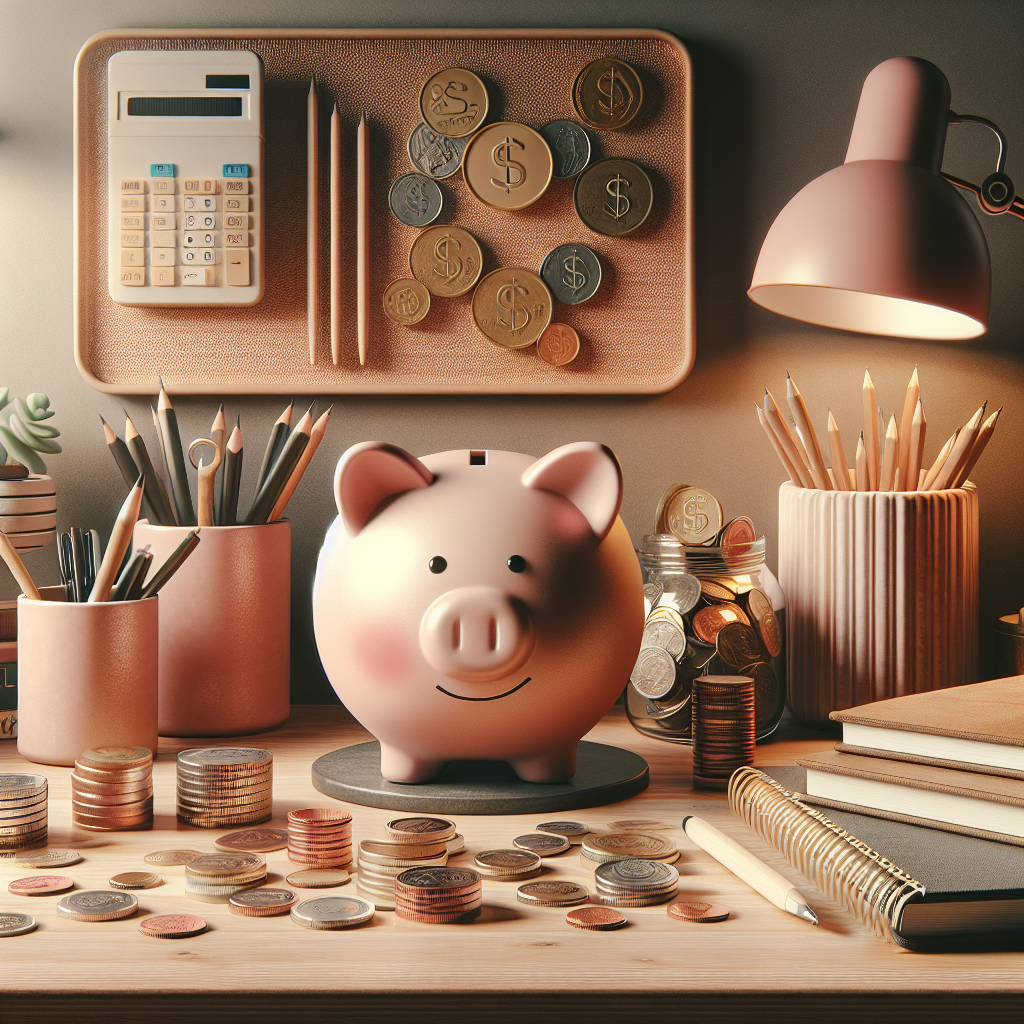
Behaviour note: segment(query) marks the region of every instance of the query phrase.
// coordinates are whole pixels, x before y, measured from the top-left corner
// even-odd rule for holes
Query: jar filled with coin
[[[645,536],[638,552],[644,578],[646,620],[641,649],[627,689],[626,708],[629,719],[640,732],[673,742],[690,743],[692,735],[691,685],[694,679],[708,675],[748,676],[755,681],[756,736],[760,741],[774,731],[784,711],[786,698],[785,601],[781,587],[765,563],[765,543],[746,516],[725,522],[720,503],[703,488],[676,484],[663,495],[657,510],[657,533]]]

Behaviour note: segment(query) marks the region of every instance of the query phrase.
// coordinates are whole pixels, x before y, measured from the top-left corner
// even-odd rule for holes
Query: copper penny
[[[736,605],[717,604],[705,607],[695,613],[692,620],[692,628],[698,639],[710,644],[715,644],[717,635],[722,628],[730,623],[739,623],[749,626],[749,621],[745,613]]]
[[[311,827],[339,826],[352,823],[352,815],[345,811],[332,808],[306,808],[288,811],[288,821],[290,825],[305,825]]]
[[[779,688],[776,674],[771,666],[765,663],[752,666],[746,673],[754,679],[755,703],[755,720],[758,725],[770,719],[778,709],[779,697]]]
[[[686,902],[676,902],[669,905],[667,909],[668,916],[695,923],[712,923],[726,920],[730,914],[729,909],[723,906],[700,901],[690,901]]]
[[[622,927],[628,923],[628,919],[620,913],[607,907],[589,906],[574,909],[569,911],[566,916],[566,922],[575,927],[590,930],[612,930]]]
[[[723,558],[728,562],[731,558],[743,553],[745,548],[756,540],[756,531],[753,523],[748,517],[742,516],[733,519],[722,528],[718,537],[718,544],[721,549]]]
[[[450,911],[427,912],[404,906],[400,901],[396,903],[395,912],[397,918],[422,923],[439,924],[455,922],[478,914],[482,905],[482,900],[478,898],[460,908]]]
[[[298,888],[330,888],[339,886],[349,882],[351,875],[347,870],[337,869],[307,869],[291,873],[286,878],[287,883]]]
[[[482,125],[486,118],[489,106],[488,94],[484,82],[475,74],[467,69],[452,67],[439,71],[429,78],[422,88],[420,96],[420,109],[423,119],[431,128],[445,136],[460,138],[470,135]]]
[[[234,831],[215,840],[215,846],[219,849],[229,851],[241,851],[259,853],[265,853],[284,849],[288,842],[288,830],[277,828],[257,828]]]
[[[420,322],[430,310],[430,291],[420,282],[411,278],[402,278],[389,283],[383,292],[383,306],[385,314],[396,324],[407,326]]]
[[[537,352],[541,359],[552,366],[561,366],[566,365],[574,360],[580,351],[580,340],[576,331],[570,326],[560,323],[551,323],[545,328],[537,342]]]
[[[391,842],[401,842],[416,844],[445,841],[456,832],[456,826],[451,820],[439,817],[403,817],[386,822],[385,828]]]
[[[471,193],[485,205],[502,210],[519,210],[532,204],[546,191],[552,179],[554,166],[551,150],[542,135],[524,124],[505,121],[488,125],[472,137],[464,153],[462,165],[465,182]]]
[[[39,875],[17,879],[9,883],[8,890],[11,894],[30,896],[45,896],[65,892],[73,888],[75,883],[72,879],[66,876],[50,875]]]
[[[589,890],[584,886],[574,882],[554,880],[547,880],[539,882],[528,882],[518,888],[517,897],[519,901],[536,905],[573,905],[586,901],[589,897]]]
[[[477,327],[489,340],[505,348],[514,349],[526,348],[538,340],[551,321],[553,302],[549,288],[535,272],[523,267],[504,267],[490,273],[481,280],[474,291],[472,302],[473,317]]]
[[[744,670],[754,664],[763,661],[764,657],[757,634],[751,626],[738,621],[726,623],[717,631],[715,641],[718,654],[726,664],[735,669]]]
[[[149,872],[123,872],[110,878],[108,883],[112,888],[130,890],[151,888],[162,883],[162,879],[159,875]]]
[[[174,939],[191,937],[201,934],[207,930],[209,926],[206,921],[197,915],[187,914],[171,914],[151,917],[139,922],[139,932],[150,937]]]
[[[757,627],[762,641],[769,654],[773,657],[778,657],[782,649],[782,637],[780,624],[774,612],[770,610],[757,619]]]
[[[288,890],[264,887],[239,892],[230,896],[228,900],[229,911],[236,915],[257,917],[274,916],[287,913],[297,900],[296,895]]]
[[[419,232],[412,244],[409,261],[413,277],[427,288],[431,295],[441,298],[450,298],[465,294],[478,282],[482,271],[483,255],[477,240],[465,229],[451,225],[434,225]]]
[[[622,128],[633,120],[641,108],[643,97],[642,83],[635,69],[623,61],[605,56],[593,61],[584,67],[577,76],[572,89],[573,102],[577,113],[586,125],[597,130],[614,130]]]
[[[146,863],[162,866],[183,866],[198,857],[203,855],[200,851],[180,849],[182,850],[167,850],[151,852],[143,857]]]

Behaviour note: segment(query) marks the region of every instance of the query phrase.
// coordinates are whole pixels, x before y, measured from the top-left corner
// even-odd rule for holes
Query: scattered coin
[[[620,236],[636,230],[647,220],[653,205],[653,186],[646,172],[633,161],[611,158],[593,164],[577,178],[574,188],[574,202],[577,213],[583,223],[597,233],[608,236]]]
[[[26,934],[36,929],[37,925],[35,917],[31,915],[17,912],[4,911],[0,913],[0,937],[11,937]]]
[[[407,173],[394,181],[389,191],[389,207],[397,219],[404,224],[415,227],[424,227],[436,221],[443,208],[443,196],[440,188],[434,179],[419,173]]]
[[[457,833],[446,841],[448,855],[453,855],[461,852],[465,850],[465,839],[461,834]]]
[[[510,850],[501,849],[480,852],[474,859],[474,867],[485,877],[490,879],[511,881],[533,876],[539,873],[542,867],[541,857],[537,854],[526,850],[514,849]]]
[[[550,834],[538,833],[530,833],[516,837],[513,841],[513,845],[519,849],[537,854],[542,857],[556,855],[571,849],[571,844],[567,837]]]
[[[385,829],[392,841],[421,844],[427,841],[445,841],[456,834],[456,824],[448,819],[437,817],[403,817],[386,822]]]
[[[553,176],[553,158],[547,143],[537,131],[523,124],[508,121],[491,124],[477,132],[470,140],[463,157],[463,174],[468,190],[484,204],[500,210],[517,210],[529,206],[542,196],[547,189]]]
[[[528,882],[520,886],[517,891],[517,900],[528,904],[554,907],[571,906],[586,902],[590,895],[587,887],[574,882],[554,880]]]
[[[295,903],[297,898],[294,893],[283,889],[261,887],[236,893],[229,897],[228,902],[229,911],[236,915],[257,917],[274,916],[287,913]]]
[[[575,927],[588,930],[612,930],[622,927],[628,923],[628,919],[620,913],[612,909],[603,907],[582,907],[569,911],[566,916],[566,922]]]
[[[576,331],[570,326],[560,323],[551,323],[542,332],[537,342],[537,353],[542,360],[553,366],[564,366],[572,362],[578,354],[580,349],[580,340]]]
[[[735,604],[720,604],[706,606],[695,613],[692,620],[693,631],[700,640],[710,644],[715,644],[720,630],[730,623],[738,623],[749,627],[749,621],[743,611]]]
[[[667,695],[675,688],[676,678],[676,664],[670,653],[660,646],[644,646],[639,652],[637,660],[630,676],[630,681],[635,689],[646,697],[656,699]]]
[[[423,86],[420,96],[420,108],[423,119],[435,131],[454,138],[461,138],[473,134],[483,123],[487,115],[489,104],[487,89],[482,80],[474,73],[465,69],[452,67],[435,73]]]
[[[668,916],[695,923],[712,923],[726,920],[730,914],[729,908],[700,901],[678,902],[670,904],[667,909]]]
[[[356,897],[325,896],[307,900],[297,904],[291,911],[291,919],[296,923],[308,928],[322,930],[338,929],[355,926],[371,920],[375,912],[374,904]]]
[[[554,164],[553,177],[560,179],[571,178],[583,170],[590,161],[592,147],[590,138],[585,129],[575,122],[567,120],[554,120],[540,127],[540,133],[550,148]]]
[[[8,890],[11,894],[29,896],[46,896],[64,892],[73,888],[75,883],[70,877],[55,875],[37,875],[14,880],[9,883]]]
[[[598,255],[589,247],[578,243],[568,243],[556,247],[548,252],[540,264],[539,273],[558,302],[567,305],[575,305],[586,301],[595,295],[602,281],[602,267]]]
[[[483,257],[479,244],[473,236],[462,228],[452,225],[433,225],[420,232],[413,241],[410,253],[410,267],[414,278],[426,287],[432,295],[441,298],[450,298],[465,294],[476,284],[482,271]]]
[[[714,496],[702,488],[691,486],[678,486],[667,496],[662,511],[664,527],[685,545],[701,545],[715,538],[721,528],[723,515],[721,506]]]
[[[330,888],[340,886],[348,882],[351,876],[347,870],[337,869],[310,869],[293,872],[286,877],[287,883],[298,888]]]
[[[203,854],[190,860],[186,865],[188,876],[200,876],[212,879],[265,872],[266,868],[266,859],[260,853],[224,851],[225,852]]]
[[[57,912],[61,916],[80,921],[105,921],[119,919],[130,916],[135,913],[138,907],[138,901],[135,896],[127,892],[96,890],[84,890],[65,896],[57,905]]]
[[[279,828],[255,828],[232,832],[215,840],[215,845],[218,849],[228,851],[242,851],[258,853],[272,852],[286,848],[288,841],[288,830]]]
[[[605,826],[611,831],[627,832],[638,831],[659,831],[668,829],[672,826],[660,820],[641,818],[635,819],[622,819],[610,822]]]
[[[585,857],[591,860],[602,862],[626,858],[662,860],[670,863],[679,858],[675,841],[666,837],[638,832],[613,832],[589,835],[582,843],[582,852]]]
[[[571,821],[552,821],[542,823],[535,826],[536,831],[566,836],[572,842],[578,844],[583,836],[587,835],[590,831],[589,825]]]
[[[162,879],[159,875],[149,872],[125,872],[112,876],[109,880],[108,884],[117,889],[149,889],[162,883]]]
[[[540,277],[532,271],[521,267],[504,267],[492,272],[481,279],[474,292],[472,302],[473,317],[478,329],[494,343],[510,349],[524,348],[536,342],[550,322],[552,314],[552,300],[550,292]]]
[[[598,130],[617,130],[629,124],[636,116],[642,106],[643,92],[641,80],[633,67],[621,60],[605,57],[593,61],[584,67],[575,80],[572,91],[573,101],[577,113],[587,126]]]
[[[81,854],[74,850],[53,848],[22,853],[14,857],[13,862],[16,867],[47,868],[57,868],[69,866],[83,861]]]
[[[171,914],[155,916],[147,918],[140,922],[138,930],[144,935],[157,938],[175,939],[192,937],[201,934],[207,930],[209,926],[206,921],[197,915],[187,914]]]
[[[422,121],[412,132],[407,143],[407,151],[410,161],[415,169],[433,179],[444,179],[454,174],[460,169],[468,138],[454,138],[437,132]]]
[[[388,284],[383,294],[383,306],[385,314],[394,322],[404,327],[420,322],[430,310],[430,293],[423,284],[413,278],[400,278]]]

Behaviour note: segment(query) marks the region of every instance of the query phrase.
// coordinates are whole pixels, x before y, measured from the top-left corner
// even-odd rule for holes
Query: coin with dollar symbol
[[[534,129],[516,122],[497,122],[481,130],[470,140],[463,158],[463,172],[467,186],[473,195],[483,203],[497,209],[517,210],[533,204],[547,189],[553,176],[554,162],[546,140]]]
[[[602,279],[602,268],[600,260],[594,250],[585,245],[577,243],[565,243],[554,248],[546,254],[538,270],[557,301],[565,305],[575,305],[587,301],[596,294]]]
[[[553,156],[555,178],[564,179],[573,177],[584,169],[590,161],[592,148],[590,138],[585,129],[575,122],[566,120],[556,120],[547,123],[541,127],[540,133],[548,144]]]
[[[525,348],[538,340],[551,320],[553,302],[550,292],[541,278],[530,269],[519,267],[507,267],[491,272],[482,279],[474,292],[472,303],[474,321],[483,334],[497,344],[510,349]]]
[[[436,221],[443,207],[443,196],[440,188],[434,180],[418,173],[410,173],[401,176],[394,181],[389,192],[389,207],[397,219],[407,225],[415,227],[424,227]]]
[[[466,69],[453,67],[444,69],[434,74],[423,86],[420,97],[420,108],[424,121],[437,132],[455,138],[468,137],[483,124],[488,112],[488,93],[484,83],[476,74]]]
[[[574,203],[578,215],[585,225],[598,233],[609,236],[619,236],[637,229],[647,220],[653,205],[653,186],[646,172],[633,161],[615,158],[611,158],[595,163],[578,177],[574,189]]]
[[[414,278],[426,287],[432,295],[444,298],[460,296],[467,292],[476,284],[480,277],[483,259],[482,252],[476,239],[464,229],[453,225],[435,225],[422,230],[414,240],[410,253],[410,267]]]
[[[578,354],[580,349],[580,340],[576,331],[568,325],[559,323],[551,323],[543,331],[537,342],[537,351],[540,358],[551,366],[564,366],[572,362]]]
[[[578,75],[573,86],[573,102],[577,113],[586,125],[597,130],[614,130],[623,128],[635,118],[641,108],[643,97],[643,89],[639,75],[633,67],[625,62],[614,58],[599,58],[586,65]]]

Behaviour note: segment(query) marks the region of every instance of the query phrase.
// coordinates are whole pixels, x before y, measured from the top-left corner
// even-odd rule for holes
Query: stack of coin
[[[401,873],[396,880],[395,894],[395,916],[408,920],[437,924],[452,922],[478,911],[482,904],[482,876],[472,869],[448,866],[412,868]]]
[[[442,818],[422,817],[410,817],[392,820],[386,827],[389,835],[383,840],[363,839],[359,845],[358,886],[360,891],[380,909],[395,909],[396,877],[414,867],[439,867],[447,864],[449,840],[456,834],[454,823]]]
[[[596,893],[591,897],[595,902],[612,906],[646,906],[664,903],[675,897],[678,888],[679,874],[676,868],[669,863],[632,858],[601,863],[595,870]]]
[[[48,786],[46,777],[32,774],[0,774],[0,857],[11,851],[31,847],[47,840],[47,829]]]
[[[581,861],[585,866],[589,862],[605,863],[625,859],[638,859],[663,862],[669,864],[674,863],[679,858],[679,852],[674,840],[667,837],[647,833],[622,831],[588,835],[583,840],[581,850]]]
[[[203,828],[216,828],[261,823],[270,819],[272,812],[272,778],[273,756],[271,751],[261,748],[235,747],[192,748],[177,755],[177,817],[180,823]]]
[[[349,868],[352,864],[352,816],[341,809],[309,808],[288,812],[288,860],[312,868]]]
[[[93,831],[120,831],[148,829],[153,825],[152,751],[141,747],[98,747],[87,750],[77,759],[71,776],[72,788],[72,822],[78,827]]]
[[[528,882],[517,889],[517,900],[528,905],[547,907],[561,907],[574,906],[587,902],[590,894],[586,886],[573,882],[553,880]]]
[[[542,871],[542,859],[537,853],[520,849],[498,849],[481,852],[474,858],[474,867],[483,877],[493,880],[518,882],[537,876]]]
[[[315,930],[334,930],[357,926],[371,920],[376,912],[374,904],[355,897],[347,896],[320,896],[300,903],[291,908],[290,917],[293,922],[307,928]]]
[[[752,763],[755,750],[755,684],[752,678],[740,676],[704,676],[693,680],[693,783],[695,788],[726,790],[732,773],[739,768]]]
[[[232,895],[243,890],[257,888],[267,881],[266,859],[261,855],[253,853],[221,853],[205,854],[190,861],[185,866],[186,894],[196,900],[209,903],[227,903]]]

